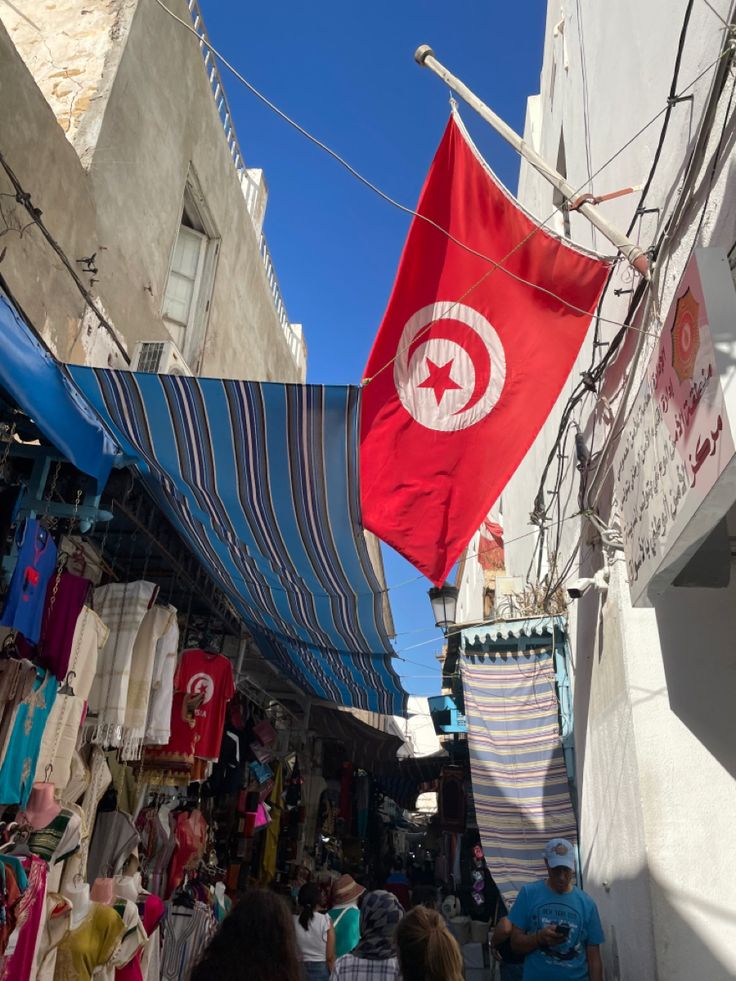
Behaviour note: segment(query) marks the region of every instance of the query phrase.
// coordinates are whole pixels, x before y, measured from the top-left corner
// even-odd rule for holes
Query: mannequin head
[[[65,884],[62,889],[62,895],[70,901],[72,905],[71,922],[71,927],[75,928],[81,921],[85,917],[91,906],[90,893],[90,888],[89,884],[83,881],[80,876],[75,876],[73,880]]]
[[[47,782],[35,782],[32,787],[27,806],[24,812],[25,819],[35,829],[46,827],[61,812],[61,806],[55,798],[55,785]]]
[[[100,903],[106,905],[110,905],[114,897],[113,879],[109,878],[96,878],[90,891],[90,897],[93,902]]]
[[[116,876],[113,882],[113,889],[115,896],[135,902],[136,902],[141,891],[141,874],[137,872],[133,875],[120,875]]]

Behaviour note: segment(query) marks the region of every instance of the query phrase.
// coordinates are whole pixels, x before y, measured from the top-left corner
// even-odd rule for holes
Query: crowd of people
[[[322,909],[323,896],[317,883],[309,882],[300,887],[297,913],[292,913],[282,898],[270,890],[249,890],[228,915],[192,973],[191,981],[414,981],[464,981],[462,950],[436,906],[432,890],[427,890],[426,902],[417,902],[421,886],[409,895],[397,866],[383,889],[368,891],[347,874],[334,882],[329,912]],[[604,940],[595,902],[574,883],[574,847],[563,839],[553,839],[545,849],[546,878],[524,886],[509,914],[499,917],[490,939],[491,948],[502,965],[501,978],[547,981],[565,977],[569,981],[603,981],[599,944]]]

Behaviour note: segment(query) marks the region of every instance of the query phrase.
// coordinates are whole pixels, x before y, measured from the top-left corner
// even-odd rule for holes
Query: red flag
[[[486,517],[480,526],[477,559],[483,570],[491,572],[504,570],[505,565],[503,531],[501,525]]]
[[[411,224],[390,300],[366,367],[361,420],[361,494],[364,525],[397,550],[439,586],[520,463],[551,410],[574,364],[608,273],[609,264],[540,229],[495,180],[458,121],[451,117],[416,208],[466,246],[505,266],[497,270],[418,217]],[[506,258],[532,232],[530,239]]]

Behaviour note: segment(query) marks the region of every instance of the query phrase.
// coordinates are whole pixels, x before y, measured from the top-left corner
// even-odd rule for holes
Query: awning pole
[[[435,57],[430,45],[423,45],[416,49],[414,57],[418,64],[428,68],[441,79],[488,123],[551,184],[562,194],[568,204],[578,196],[578,192],[510,127],[484,103],[461,81],[447,70]],[[643,250],[601,216],[594,206],[586,202],[577,208],[624,256],[638,273],[646,278],[650,278],[648,258]]]

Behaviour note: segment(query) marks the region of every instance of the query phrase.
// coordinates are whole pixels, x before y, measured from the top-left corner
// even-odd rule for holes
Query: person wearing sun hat
[[[328,913],[332,920],[335,934],[335,956],[338,958],[354,949],[360,941],[360,913],[358,907],[358,900],[365,891],[365,887],[361,886],[350,875],[342,874],[332,885],[332,907]]]
[[[554,981],[559,978],[568,981],[602,981],[603,976],[600,949],[604,936],[596,904],[590,896],[574,884],[576,865],[575,847],[566,838],[553,838],[546,844],[543,855],[547,871],[546,878],[523,885],[508,916],[512,924],[511,943],[515,950],[525,955],[523,981]]]

